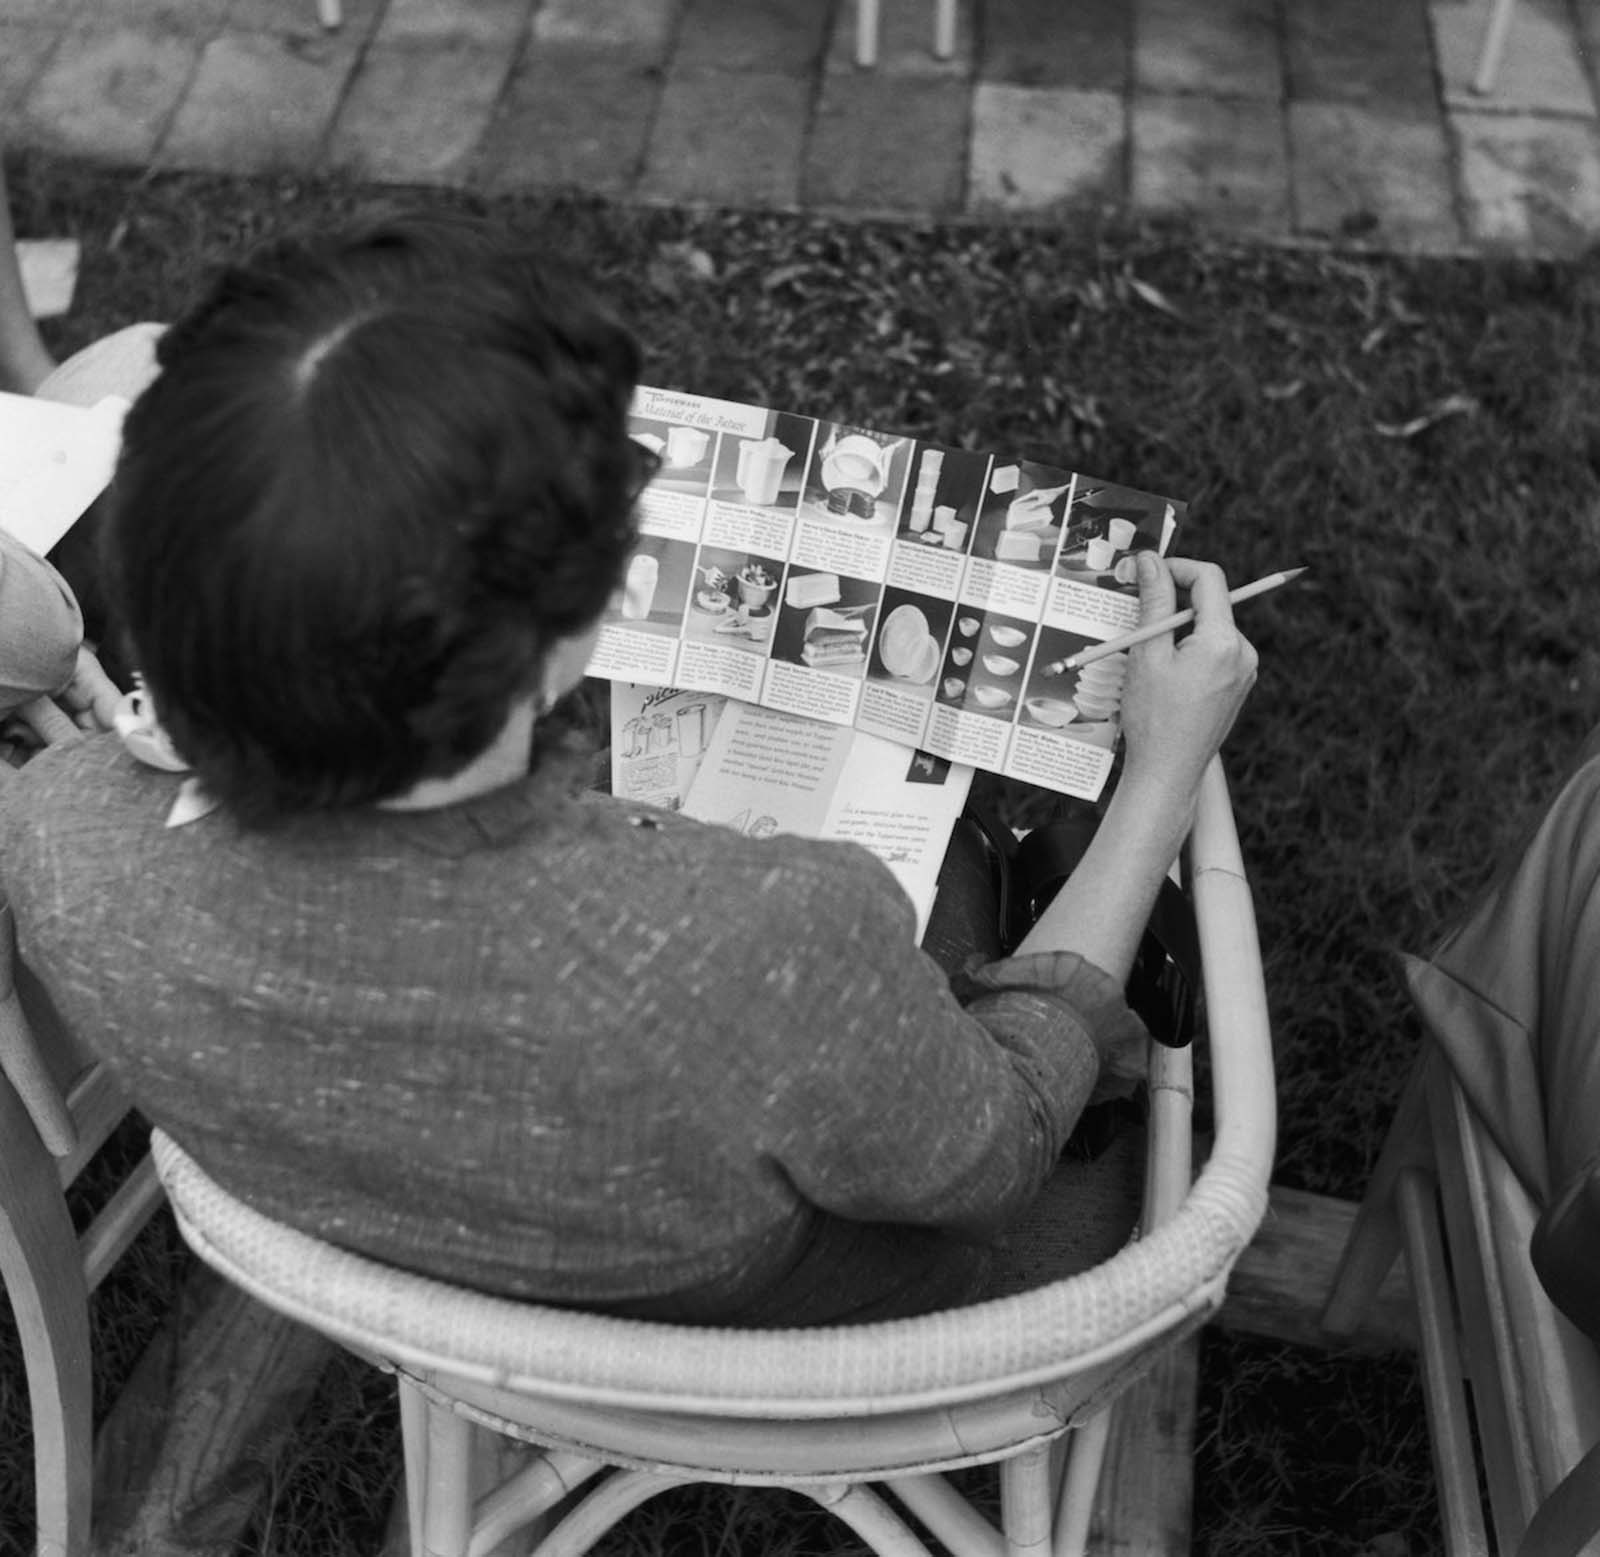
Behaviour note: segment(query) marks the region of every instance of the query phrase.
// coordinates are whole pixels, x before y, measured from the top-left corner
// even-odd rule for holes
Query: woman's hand
[[[56,697],[56,701],[79,728],[92,733],[112,729],[113,715],[123,694],[104,670],[93,651],[85,646],[78,649],[77,662],[72,679]]]
[[[1141,621],[1156,621],[1179,610],[1178,591],[1185,590],[1196,617],[1192,629],[1180,642],[1167,634],[1132,648],[1121,710],[1127,753],[1123,782],[1148,794],[1155,792],[1179,807],[1191,804],[1208,761],[1220,748],[1254,682],[1258,660],[1255,649],[1235,625],[1225,577],[1217,566],[1177,557],[1165,562],[1149,551],[1138,553]]]
[[[1167,634],[1132,648],[1121,708],[1127,751],[1125,768],[1094,838],[1078,866],[1018,948],[1021,952],[1073,950],[1124,983],[1160,886],[1189,829],[1204,771],[1224,740],[1256,676],[1257,652],[1234,626],[1225,578],[1217,567],[1179,558],[1164,564],[1152,551],[1139,553],[1141,614],[1146,623],[1171,615],[1178,607],[1178,590],[1186,590],[1197,617],[1192,632],[1179,643]],[[1119,1069],[1116,1056],[1104,1056],[1114,1074]]]

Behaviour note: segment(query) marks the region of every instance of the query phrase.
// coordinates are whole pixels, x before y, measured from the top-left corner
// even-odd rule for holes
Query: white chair
[[[856,64],[863,68],[871,68],[877,64],[881,25],[880,0],[857,0],[856,27]],[[935,0],[935,25],[933,51],[936,58],[946,60],[954,55],[956,43],[956,0]]]
[[[1083,1550],[1105,1442],[1106,1404],[1218,1309],[1234,1262],[1266,1210],[1275,1121],[1270,1041],[1253,914],[1220,768],[1213,765],[1186,856],[1199,927],[1214,1091],[1215,1143],[1198,1179],[1192,1179],[1189,1054],[1161,1050],[1154,1065],[1143,1233],[1089,1270],[971,1307],[888,1323],[788,1331],[735,1331],[633,1322],[496,1299],[381,1266],[269,1221],[227,1193],[158,1130],[152,1147],[181,1231],[202,1259],[268,1307],[299,1320],[395,1373],[399,1386],[412,1552],[437,1557],[484,1554],[565,1504],[539,1548],[543,1557],[576,1557],[638,1503],[689,1480],[791,1487],[831,1509],[884,1557],[928,1557],[906,1514],[963,1557],[1000,1557],[1035,1547],[1061,1557]],[[1001,1464],[1001,1529],[961,1497],[943,1472],[988,1461]],[[541,1446],[507,1477],[483,1482],[496,1441]]]
[[[82,1557],[89,1551],[93,1444],[89,1297],[162,1201],[161,1188],[146,1154],[80,1236],[74,1229],[64,1193],[128,1113],[128,1105],[101,1064],[91,1060],[61,1024],[50,1001],[14,953],[12,910],[0,903],[0,1272],[21,1341],[33,1431],[37,1551],[56,1557]],[[35,723],[50,725],[49,716],[35,709]],[[0,763],[0,783],[11,772]]]

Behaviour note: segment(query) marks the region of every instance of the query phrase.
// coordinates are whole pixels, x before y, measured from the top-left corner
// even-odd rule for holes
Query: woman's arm
[[[1193,630],[1181,643],[1164,636],[1132,649],[1122,715],[1127,752],[1123,774],[1095,837],[1083,859],[1018,948],[1019,953],[1073,951],[1120,982],[1125,981],[1158,891],[1191,825],[1202,775],[1226,736],[1256,677],[1257,653],[1234,625],[1226,581],[1219,568],[1176,557],[1165,564],[1152,552],[1142,552],[1139,576],[1142,620],[1154,621],[1176,610],[1177,589],[1184,588],[1197,615]]]

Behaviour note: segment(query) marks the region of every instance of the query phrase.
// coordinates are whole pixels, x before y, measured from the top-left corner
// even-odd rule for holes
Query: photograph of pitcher
[[[651,482],[651,490],[704,496],[709,484],[718,435],[708,429],[671,423],[632,414],[629,419],[630,435],[661,458],[661,467]]]
[[[768,431],[759,437],[724,433],[717,453],[711,496],[717,502],[765,508],[793,508],[799,500],[801,477],[815,425],[812,419],[787,413],[768,413]]]
[[[913,446],[912,440],[843,424],[826,422],[819,425],[817,446],[806,475],[800,509],[801,517],[852,530],[886,534],[892,531],[903,494]]]

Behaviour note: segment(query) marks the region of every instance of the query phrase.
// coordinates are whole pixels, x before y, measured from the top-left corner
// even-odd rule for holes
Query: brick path
[[[340,168],[385,181],[467,184],[488,189],[577,187],[624,200],[797,209],[842,214],[1069,222],[1099,208],[1188,213],[1226,234],[1444,250],[1478,246],[1570,251],[1600,235],[1600,132],[1586,60],[1600,58],[1600,20],[1590,6],[1576,20],[1566,0],[1522,0],[1496,92],[1486,100],[1467,92],[1484,0],[964,0],[956,59],[932,59],[932,0],[884,0],[883,58],[872,72],[854,67],[852,0],[346,0],[343,30],[322,33],[311,0],[0,0],[0,128],[11,145],[32,143],[140,165],[237,171]]]

